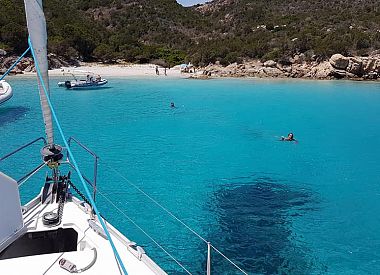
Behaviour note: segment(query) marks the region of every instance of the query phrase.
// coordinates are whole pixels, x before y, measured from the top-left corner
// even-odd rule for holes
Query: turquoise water
[[[121,178],[110,170],[110,165],[169,209],[213,244],[250,274],[376,274],[380,269],[380,187],[379,183],[380,173],[380,85],[376,83],[322,81],[236,80],[228,79],[204,81],[180,79],[110,79],[110,89],[70,91],[56,87],[52,79],[52,100],[67,136],[74,136],[96,152],[100,157],[98,184],[101,194],[107,195],[130,217],[185,266],[191,273],[204,274],[207,246]],[[0,108],[0,155],[43,134],[40,110],[34,79],[8,78],[14,89],[14,98]],[[148,254],[170,273],[182,273],[181,269],[138,229],[119,214],[99,195],[97,200],[102,213],[128,237],[144,247]],[[18,179],[24,170],[32,168],[30,161],[38,161],[38,145],[31,150],[1,164],[0,168]],[[20,188],[25,202],[39,191],[44,172]],[[217,274],[234,274],[235,269],[213,251],[213,271]],[[86,175],[91,177],[92,169],[90,160],[78,150],[74,150]],[[299,143],[279,142],[278,137],[293,131]],[[171,100],[178,106],[175,110],[169,107]]]

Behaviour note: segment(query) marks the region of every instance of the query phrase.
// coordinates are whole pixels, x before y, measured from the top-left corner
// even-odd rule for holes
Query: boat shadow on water
[[[114,88],[112,86],[108,86],[104,87],[102,86],[100,87],[90,87],[86,88],[82,87],[84,88],[67,89],[68,91],[72,91],[75,92],[83,90],[88,91],[92,90],[93,91],[106,90]]]
[[[209,239],[214,241],[215,247],[224,247],[226,255],[250,274],[309,274],[314,272],[323,273],[327,271],[326,267],[315,258],[310,250],[304,243],[301,236],[292,231],[294,220],[312,211],[316,211],[318,207],[318,195],[304,188],[296,188],[292,183],[280,179],[275,175],[258,173],[250,176],[227,179],[223,180],[224,184],[215,191],[212,199],[207,206],[215,218],[215,226],[209,229]],[[216,254],[213,261],[218,262],[213,268],[216,273],[231,269],[228,262],[216,260]]]
[[[14,106],[10,107],[0,107],[0,127],[1,127],[9,123],[15,122],[16,121],[25,116],[25,115],[30,109],[30,108],[22,106]]]

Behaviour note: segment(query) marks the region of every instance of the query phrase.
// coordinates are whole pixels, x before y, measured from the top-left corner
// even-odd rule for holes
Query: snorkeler
[[[293,133],[289,133],[287,137],[282,136],[281,139],[281,141],[296,141],[296,139],[294,139],[294,135]]]

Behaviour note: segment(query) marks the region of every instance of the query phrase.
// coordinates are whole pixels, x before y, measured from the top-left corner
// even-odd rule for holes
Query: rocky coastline
[[[340,54],[334,54],[329,60],[315,61],[306,61],[305,56],[301,54],[288,59],[277,62],[270,60],[263,62],[259,60],[251,60],[245,61],[240,64],[234,63],[227,66],[223,66],[219,64],[210,64],[206,67],[198,68],[198,73],[191,76],[194,78],[206,79],[212,77],[248,77],[271,78],[293,78],[316,79],[326,80],[333,79],[366,80],[380,80],[380,54],[375,54],[368,57],[361,57],[357,56],[351,57],[346,57]]]
[[[347,57],[340,54],[335,54],[328,60],[307,60],[303,54],[296,55],[292,57],[278,61],[270,60],[263,62],[259,60],[244,60],[241,64],[235,63],[224,66],[217,62],[204,67],[200,67],[196,68],[196,73],[189,74],[191,78],[201,79],[205,79],[217,77],[248,77],[271,78],[292,78],[315,79],[325,80],[336,79],[363,80],[369,80],[380,81],[380,52],[366,57],[357,56]],[[49,65],[49,69],[59,69],[63,67],[80,66],[80,62],[76,60],[66,60],[54,54],[50,53],[48,56]],[[11,72],[13,74],[19,74],[35,72],[34,64],[31,57],[24,57],[21,61]],[[18,56],[8,55],[6,51],[0,49],[0,73],[3,74],[18,58]]]
[[[54,54],[50,53],[48,55],[49,69],[56,69],[64,67],[73,66],[79,66],[79,62],[75,60],[70,60],[68,61]],[[12,74],[35,73],[35,68],[33,60],[31,57],[25,57],[21,59],[21,60],[10,73]],[[4,50],[0,49],[0,73],[2,74],[6,72],[8,68],[10,68],[16,61],[20,56],[10,55]]]

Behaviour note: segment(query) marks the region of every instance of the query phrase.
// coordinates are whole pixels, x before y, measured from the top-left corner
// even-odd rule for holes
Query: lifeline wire
[[[104,161],[102,162],[116,173],[123,179],[148,198],[167,213],[173,218],[188,229],[191,232],[208,245],[209,242],[198,233],[173,214],[172,212],[163,206],[149,195],[136,185],[123,175],[117,170],[113,167],[109,165],[105,162]],[[211,246],[216,252],[222,256],[227,260],[240,271],[244,274],[248,274],[219,250],[215,247],[212,244]]]
[[[135,222],[122,210],[113,203],[107,196],[103,194],[98,190],[98,193],[108,201],[111,205],[115,207],[116,211],[117,210],[124,216],[140,230],[152,241],[162,250],[172,259],[184,270],[189,274],[193,274],[185,268],[177,259],[173,256],[161,245],[155,240],[142,228]]]
[[[151,197],[151,196],[146,193],[140,188],[129,180],[118,171],[114,168],[106,163],[105,163],[108,167],[114,171],[122,178],[135,188],[147,197],[153,202],[167,213],[173,218],[183,225],[184,226],[191,232],[204,242],[207,244],[208,243],[206,239],[205,239],[181,220],[175,216],[175,215],[162,205]]]

